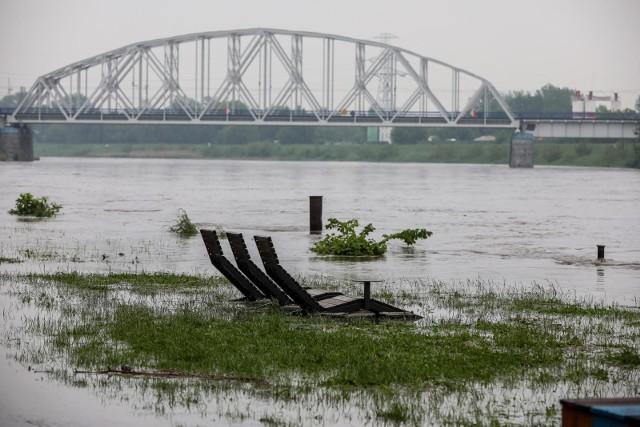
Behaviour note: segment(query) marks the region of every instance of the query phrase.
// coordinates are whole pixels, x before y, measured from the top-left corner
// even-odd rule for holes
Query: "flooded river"
[[[23,258],[27,249],[33,255],[28,262],[1,265],[0,269],[12,271],[74,270],[83,271],[163,271],[214,274],[198,237],[183,240],[167,230],[182,208],[198,226],[243,232],[248,238],[256,234],[271,234],[283,265],[295,274],[319,274],[343,280],[354,275],[388,279],[393,277],[450,280],[483,279],[512,284],[550,283],[567,290],[628,303],[640,295],[640,173],[636,170],[544,167],[513,169],[500,165],[398,164],[180,160],[88,159],[46,158],[36,163],[1,164],[0,229],[3,236],[0,255],[9,258]],[[432,237],[409,248],[393,240],[385,257],[368,262],[353,262],[317,256],[308,250],[317,237],[309,235],[309,198],[313,195],[323,195],[323,218],[358,219],[362,225],[373,222],[375,238],[407,228],[423,227],[434,232]],[[6,213],[24,191],[64,205],[60,216],[47,220],[28,223]],[[598,245],[605,245],[605,263],[595,263]]]
[[[294,275],[320,275],[331,279],[370,278],[392,282],[399,279],[453,282],[480,279],[510,286],[549,285],[568,292],[626,305],[637,305],[640,293],[640,171],[634,170],[551,167],[513,169],[500,165],[392,164],[352,163],[122,159],[45,158],[34,163],[0,163],[0,258],[21,261],[0,263],[2,273],[73,271],[85,272],[154,271],[218,274],[210,265],[199,237],[181,238],[168,231],[182,208],[198,226],[243,232],[247,238],[257,234],[272,236],[282,264]],[[75,418],[67,408],[83,390],[70,390],[38,375],[36,380],[1,350],[0,425],[24,425],[49,418],[43,425],[87,425],[82,421],[97,414],[106,419],[99,425],[107,425],[129,409],[121,403],[93,401],[76,408]],[[308,248],[321,237],[309,235],[309,196],[323,195],[323,218],[358,219],[362,225],[373,222],[375,238],[407,228],[428,228],[434,235],[410,248],[393,240],[386,255],[375,260],[349,261],[314,255]],[[29,222],[8,214],[20,192],[46,197],[64,206],[60,215],[51,219]],[[596,245],[606,245],[604,262],[596,262]],[[130,424],[152,423],[154,418],[134,418]],[[9,299],[0,298],[4,311],[11,310]],[[56,410],[49,413],[43,402],[50,399]],[[254,245],[248,241],[253,256],[258,258]]]

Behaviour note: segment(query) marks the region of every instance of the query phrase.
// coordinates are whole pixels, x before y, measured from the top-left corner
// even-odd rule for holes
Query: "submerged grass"
[[[30,274],[25,277],[32,279],[53,282],[67,285],[77,289],[109,291],[124,287],[140,292],[157,292],[163,290],[179,289],[183,291],[189,289],[220,286],[228,282],[219,277],[211,277],[207,278],[192,275],[168,273],[113,273],[105,275],[99,274],[81,274],[77,272],[58,272],[51,274]]]
[[[505,381],[518,376],[522,369],[553,368],[562,361],[562,352],[565,342],[545,332],[526,326],[508,326],[486,323],[476,330],[456,331],[442,327],[426,332],[409,325],[391,323],[380,325],[358,322],[335,326],[335,321],[323,318],[301,319],[281,314],[250,313],[230,321],[207,318],[206,314],[186,312],[160,316],[148,307],[117,307],[113,321],[100,332],[101,326],[88,333],[97,336],[105,332],[111,341],[125,344],[126,349],[104,360],[102,352],[94,353],[95,347],[92,342],[76,347],[77,362],[93,361],[94,366],[114,365],[121,361],[162,370],[174,369],[268,379],[283,375],[291,377],[300,375],[314,384],[342,388],[406,386],[411,387],[426,387],[436,384],[452,389],[461,388],[468,381],[486,383],[501,379]]]
[[[398,291],[384,290],[398,305],[416,307],[425,318],[417,323],[342,321],[321,316],[291,316],[276,306],[228,302],[232,294],[223,279],[161,273],[90,275],[55,273],[6,278],[0,283],[20,281],[26,284],[12,293],[23,305],[37,307],[37,314],[26,322],[24,334],[43,337],[45,346],[35,349],[24,347],[17,358],[25,363],[47,365],[47,361],[58,360],[67,368],[98,370],[127,364],[148,371],[175,371],[265,380],[269,386],[218,385],[216,390],[240,392],[273,402],[283,402],[298,415],[234,413],[233,417],[250,417],[270,425],[299,425],[307,423],[300,412],[324,403],[334,412],[351,416],[357,407],[356,424],[372,419],[384,423],[418,425],[428,418],[435,425],[514,425],[553,424],[558,422],[557,399],[593,392],[606,395],[612,388],[626,396],[638,393],[640,357],[638,307],[607,306],[586,300],[569,299],[552,288],[517,289],[478,281],[456,284],[418,282]],[[203,382],[188,387],[175,382],[154,381],[156,393],[174,400],[188,388],[194,402],[201,399],[192,387],[210,390]],[[345,290],[351,284],[331,283],[329,287]],[[565,390],[565,395],[556,395],[548,390]]]
[[[177,217],[174,223],[169,228],[170,231],[178,234],[183,237],[195,236],[198,232],[196,225],[192,223],[185,210],[181,209],[178,212]]]

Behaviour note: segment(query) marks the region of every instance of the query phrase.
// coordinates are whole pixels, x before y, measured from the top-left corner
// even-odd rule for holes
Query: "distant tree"
[[[637,125],[636,128],[635,133],[638,138],[638,142],[640,143],[640,116],[637,121]],[[639,95],[636,100],[635,105],[635,109],[638,114],[640,114],[640,95]],[[637,157],[640,157],[640,154],[639,156],[637,152]]]
[[[259,126],[258,129],[259,139],[263,141],[272,141],[276,139],[277,139],[277,135],[279,128],[279,126]]]
[[[531,94],[530,92],[520,91],[513,91],[515,92],[510,92],[506,95],[505,99],[507,103],[511,108],[514,113],[540,113],[543,109],[543,100],[540,93]]]
[[[460,141],[470,141],[478,137],[482,134],[480,129],[468,128],[458,128],[451,130],[453,135],[452,137]]]
[[[536,94],[542,98],[542,113],[547,113],[572,112],[572,97],[575,93],[575,89],[557,87],[551,84],[547,84],[537,91]]]
[[[240,144],[258,141],[258,129],[254,126],[225,126],[219,133],[217,136],[218,141],[224,144]]]
[[[420,128],[397,127],[392,129],[391,134],[391,141],[395,144],[416,144],[422,142],[426,142],[428,137],[428,133],[426,129]]]
[[[318,142],[327,142],[331,143],[342,142],[356,143],[365,142],[367,137],[367,129],[364,127],[354,127],[342,126],[338,127],[332,126],[326,126],[322,127],[318,127],[316,133]]]
[[[249,107],[243,102],[239,100],[233,100],[235,101],[230,101],[228,104],[228,108],[230,109],[232,114],[248,114]]]
[[[204,107],[194,99],[183,95],[178,95],[173,98],[169,104],[169,110],[178,110],[188,109],[192,110],[196,109],[200,110]]]
[[[640,168],[640,118],[638,118],[636,127],[635,132],[636,137],[637,135],[637,143],[635,143],[633,147],[634,149],[634,158],[631,162],[631,166],[636,168]],[[636,112],[640,113],[640,94],[635,102],[635,106]]]
[[[76,93],[74,94],[68,95],[64,97],[59,100],[59,104],[65,108],[75,109],[79,108],[86,102],[87,98],[86,96],[80,93]]]
[[[317,139],[316,134],[316,127],[308,126],[281,126],[275,138],[283,144],[315,144]]]
[[[42,140],[43,142],[60,143],[79,142],[73,140],[70,136],[70,130],[68,125],[58,124],[48,125],[42,126],[43,130],[40,133],[38,140]]]
[[[13,107],[17,107],[27,94],[25,87],[20,87],[19,91],[13,94],[7,95],[0,99],[0,107],[9,108]]]

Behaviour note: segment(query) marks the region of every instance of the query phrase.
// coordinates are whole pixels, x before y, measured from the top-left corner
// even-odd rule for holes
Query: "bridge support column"
[[[0,161],[34,161],[32,133],[31,130],[27,125],[12,126],[8,126],[4,122],[0,128]]]
[[[514,133],[512,137],[510,148],[510,155],[509,166],[513,168],[531,168],[534,166],[533,145],[533,134],[523,133]]]

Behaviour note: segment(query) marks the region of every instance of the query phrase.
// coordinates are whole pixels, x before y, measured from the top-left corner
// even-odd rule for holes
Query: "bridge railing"
[[[640,113],[626,112],[563,112],[541,113],[530,113],[532,112],[520,113],[515,112],[515,117],[519,120],[590,120],[616,120],[629,121],[640,120]]]
[[[100,109],[80,110],[72,109],[68,111],[73,118],[72,122],[114,121],[119,122],[137,121],[142,122],[196,122],[202,124],[269,124],[274,125],[291,123],[296,124],[304,123],[309,125],[320,124],[356,124],[376,126],[417,125],[451,126],[454,119],[458,118],[456,125],[465,126],[481,126],[490,125],[506,127],[512,127],[512,120],[506,113],[468,114],[459,118],[460,112],[451,112],[448,120],[438,111],[420,113],[412,112],[385,111],[374,113],[370,111],[348,110],[335,111],[326,109],[317,111],[283,109],[279,110],[244,109],[230,110],[225,108],[209,110],[198,118],[194,118],[182,109]],[[65,115],[57,108],[26,108],[15,115],[17,119],[27,122],[70,122],[69,117]]]

